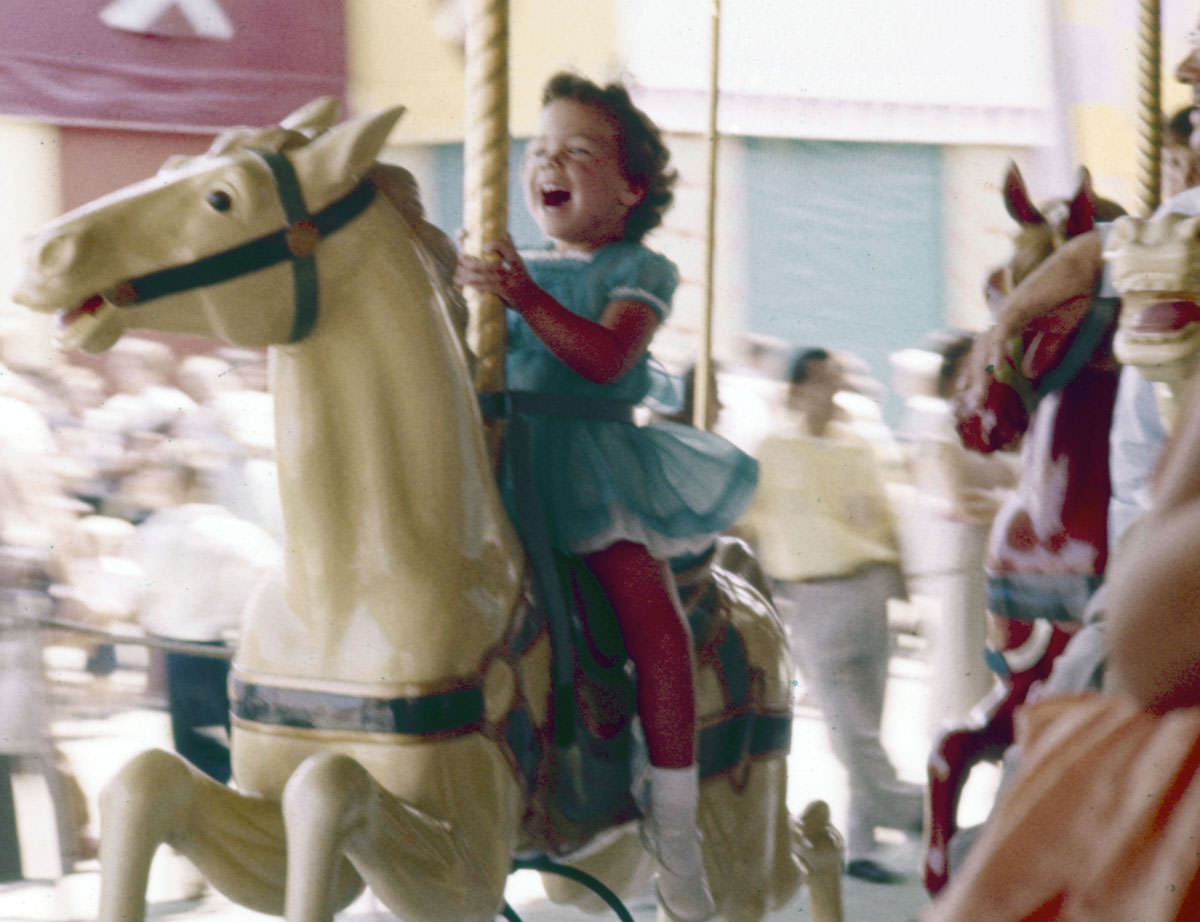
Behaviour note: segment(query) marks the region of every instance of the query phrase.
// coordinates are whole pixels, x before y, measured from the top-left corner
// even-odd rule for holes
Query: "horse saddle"
[[[616,619],[604,593],[580,559],[555,554],[556,575],[565,601],[566,631],[555,631],[549,622],[556,616],[552,606],[534,605],[523,633],[527,644],[549,632],[555,675],[570,676],[568,685],[554,687],[551,718],[539,728],[528,709],[517,709],[507,720],[505,741],[530,796],[524,827],[533,850],[559,857],[581,847],[602,831],[641,817],[635,797],[636,780],[648,761],[636,717],[635,676],[624,649]],[[731,617],[733,598],[710,571],[715,548],[701,558],[680,562],[680,568],[705,573],[696,590],[683,596],[699,664],[715,673],[722,694],[714,709],[708,701],[698,740],[701,779],[724,775],[736,786],[754,758],[789,752],[791,736],[791,714],[765,712],[757,698],[757,684],[745,641]]]

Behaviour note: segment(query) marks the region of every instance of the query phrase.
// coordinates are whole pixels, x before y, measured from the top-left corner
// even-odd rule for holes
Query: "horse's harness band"
[[[362,182],[346,196],[314,214],[309,213],[304,203],[298,179],[290,161],[283,155],[272,151],[254,150],[271,171],[289,225],[283,229],[187,264],[168,268],[123,281],[106,293],[107,299],[119,308],[139,306],[161,297],[227,281],[286,262],[292,263],[295,286],[296,310],[289,342],[296,342],[308,335],[316,321],[318,310],[317,280],[314,253],[320,240],[342,228],[359,215],[375,200],[376,188],[368,181]]]
[[[382,698],[279,687],[242,680],[235,675],[230,678],[231,714],[240,719],[271,725],[328,731],[375,732],[420,737],[454,735],[476,731],[485,723],[484,689],[478,684],[469,684],[459,688],[408,697]]]

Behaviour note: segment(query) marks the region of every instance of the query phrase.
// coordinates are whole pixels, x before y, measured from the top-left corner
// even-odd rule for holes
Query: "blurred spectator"
[[[170,381],[176,364],[173,350],[164,343],[125,335],[105,354],[106,370],[114,391],[101,405],[84,413],[88,444],[96,471],[98,496],[94,498],[98,512],[123,518],[136,523],[146,514],[146,509],[137,507],[127,493],[127,479],[135,477],[178,417],[195,409],[195,402]]]
[[[96,459],[105,453],[96,446],[97,435],[89,426],[88,414],[102,405],[107,396],[106,382],[98,372],[88,367],[65,364],[48,371],[48,379],[54,398],[46,417],[53,432],[56,445],[56,464],[62,477],[64,490],[94,512],[98,510],[108,489],[107,482],[101,473]],[[116,437],[105,434],[99,437],[107,449],[109,440]]]
[[[208,499],[262,525],[259,505],[250,495],[246,480],[247,459],[257,457],[270,458],[273,450],[273,425],[271,400],[267,394],[247,388],[239,371],[225,358],[204,355],[188,357],[179,367],[178,378],[180,386],[195,402],[195,408],[177,417],[169,432],[204,482],[203,488]]]
[[[726,363],[719,372],[716,385],[720,394],[720,411],[714,423],[714,430],[751,455],[755,454],[762,439],[776,427],[783,399],[781,380],[786,373],[789,354],[786,345],[775,339],[747,333],[741,340],[746,360],[736,363]]]
[[[161,342],[125,335],[106,354],[106,367],[116,393],[103,403],[103,410],[114,417],[120,431],[125,433],[148,432],[163,432],[181,415],[194,409],[194,401],[170,381],[178,363],[171,347]]]
[[[874,860],[876,826],[913,832],[920,829],[924,795],[921,786],[901,781],[879,738],[891,647],[887,611],[888,599],[906,597],[892,512],[875,449],[848,424],[835,399],[846,383],[843,364],[825,349],[810,349],[797,355],[790,369],[787,405],[792,420],[759,444],[760,481],[755,500],[741,526],[756,548],[792,638],[793,649],[825,719],[834,752],[848,773],[850,794],[847,827],[847,873],[871,882],[896,883],[903,877]]]
[[[118,622],[131,622],[136,614],[141,575],[139,569],[131,562],[135,526],[125,520],[110,516],[88,515],[77,520],[67,536],[62,548],[62,579],[51,587],[51,593],[57,601],[57,614],[62,618],[109,630]]]
[[[7,546],[41,547],[49,554],[58,539],[61,528],[68,527],[74,511],[65,500],[62,484],[53,465],[48,461],[56,455],[57,445],[42,408],[25,399],[0,393],[0,488],[4,498],[0,506],[0,543]]]
[[[220,361],[228,363],[229,371],[214,378],[210,366],[206,393],[197,390],[197,401],[210,416],[212,441],[208,445],[219,447],[221,454],[219,462],[205,470],[210,501],[222,505],[233,513],[262,527],[282,543],[284,532],[278,485],[278,473],[275,457],[274,401],[267,389],[267,358],[264,350],[226,349],[219,354]],[[182,424],[186,426],[189,418],[185,417]]]
[[[9,785],[11,770],[23,770],[43,775],[52,799],[64,874],[74,862],[95,857],[96,843],[90,832],[87,801],[66,758],[56,746],[50,730],[50,710],[42,667],[42,627],[34,620],[53,611],[47,587],[63,571],[64,549],[82,507],[71,500],[64,485],[58,444],[48,418],[57,403],[50,379],[32,370],[19,372],[0,364],[0,507],[0,775],[0,784]]]
[[[993,677],[984,665],[987,602],[984,557],[990,524],[1006,491],[1015,483],[1019,460],[1012,452],[983,454],[966,450],[957,434],[949,401],[960,362],[972,345],[975,334],[943,330],[930,336],[922,348],[902,350],[891,355],[895,390],[906,400],[898,435],[905,451],[911,489],[901,520],[901,538],[909,591],[921,614],[922,629],[929,642],[929,657],[936,693],[931,698],[931,725],[962,718],[990,689]]]
[[[163,483],[170,486],[157,494],[164,503],[137,527],[132,558],[141,571],[143,583],[138,605],[138,621],[150,635],[212,646],[215,656],[167,651],[165,658],[167,694],[175,750],[222,784],[230,778],[227,689],[229,642],[235,638],[244,606],[259,580],[282,564],[281,545],[262,528],[209,501],[198,469],[184,458],[163,456]]]

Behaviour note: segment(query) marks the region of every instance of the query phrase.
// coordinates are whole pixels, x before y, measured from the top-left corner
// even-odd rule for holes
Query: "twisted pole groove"
[[[464,222],[467,251],[479,256],[485,243],[497,240],[506,234],[509,136],[508,63],[508,0],[472,0],[468,19],[465,50],[466,91],[464,161]],[[468,289],[466,294],[470,312],[470,340],[476,355],[476,388],[482,392],[501,390],[505,387],[504,367],[506,347],[505,305],[496,296]]]
[[[1136,188],[1138,205],[1142,214],[1149,216],[1157,207],[1161,198],[1161,155],[1163,118],[1161,95],[1161,21],[1159,0],[1139,0],[1138,13],[1138,48],[1137,159]]]

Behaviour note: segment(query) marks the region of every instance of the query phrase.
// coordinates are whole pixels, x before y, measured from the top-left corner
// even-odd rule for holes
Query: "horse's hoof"
[[[663,876],[661,872],[655,882],[655,889],[659,911],[659,922],[707,922],[715,917],[716,909],[714,901],[706,881],[685,880],[681,878],[674,880],[672,888],[673,895],[670,903],[664,896],[662,890]]]
[[[948,883],[948,857],[945,847],[929,847],[926,852],[924,863],[923,884],[927,892],[932,896],[936,896]]]

